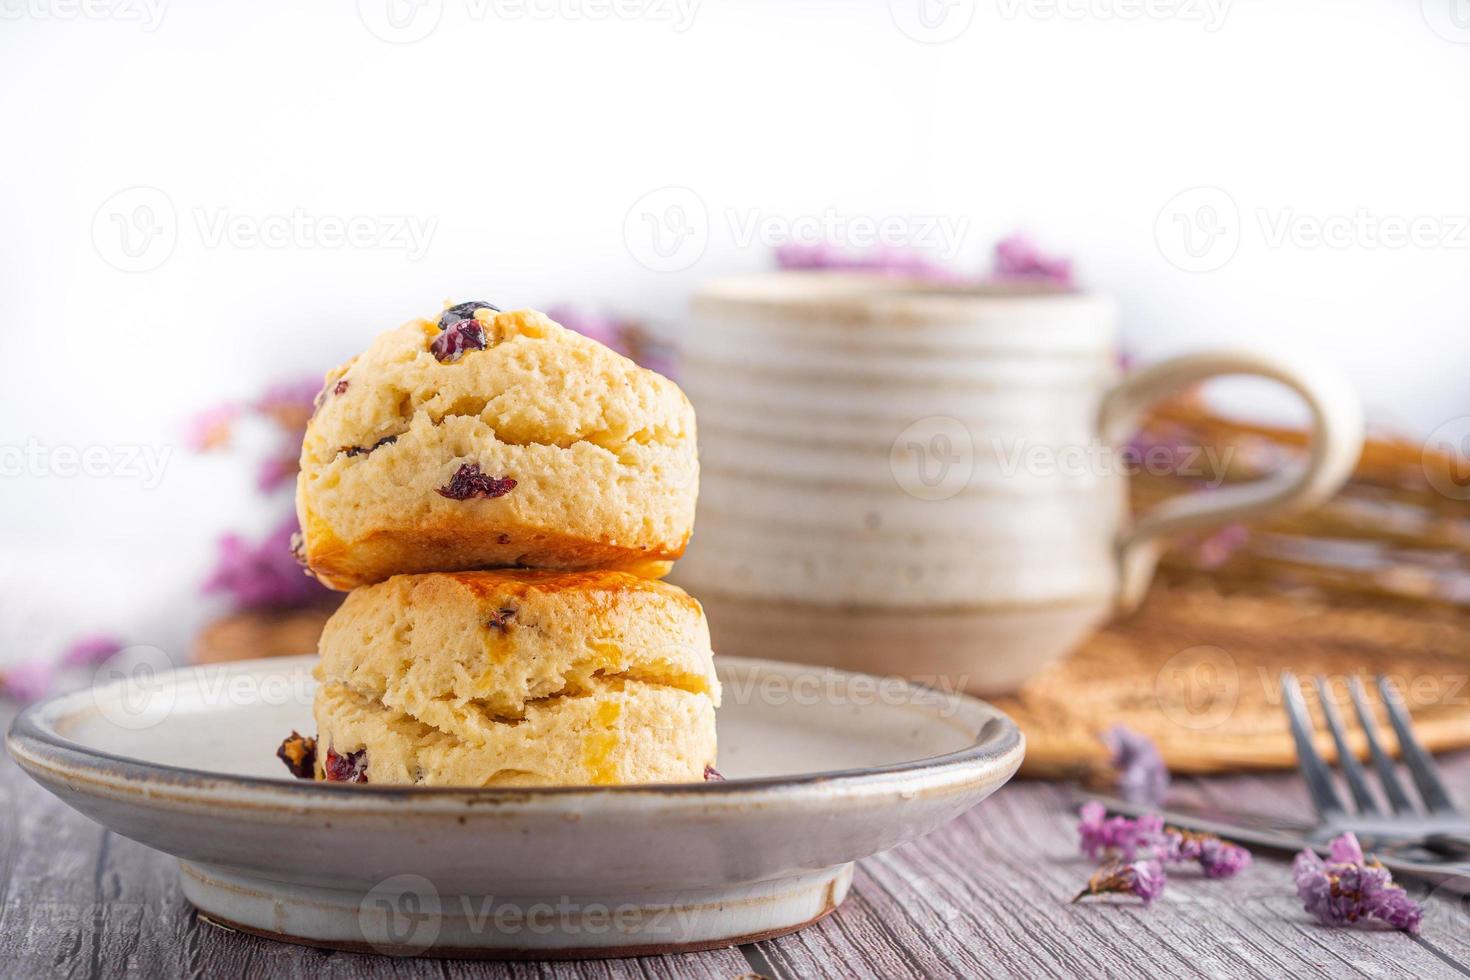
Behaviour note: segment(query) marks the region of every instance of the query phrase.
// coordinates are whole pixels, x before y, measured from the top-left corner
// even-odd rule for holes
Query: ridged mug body
[[[985,694],[1010,689],[1078,642],[1107,613],[1115,588],[1114,539],[1126,505],[1124,479],[1096,433],[1098,402],[1118,377],[1114,305],[1103,297],[1038,289],[954,289],[833,274],[791,273],[712,284],[697,298],[683,353],[681,381],[696,407],[701,445],[701,493],[695,536],[674,577],[706,604],[717,650],[928,678]]]

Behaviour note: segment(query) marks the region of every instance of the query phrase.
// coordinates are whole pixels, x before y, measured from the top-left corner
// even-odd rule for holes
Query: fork
[[[1349,830],[1369,839],[1370,846],[1382,849],[1417,849],[1460,860],[1470,859],[1470,824],[1447,793],[1432,758],[1412,732],[1411,720],[1394,685],[1384,676],[1376,677],[1376,685],[1405,764],[1419,795],[1420,807],[1411,799],[1384,745],[1359,677],[1349,679],[1348,690],[1384,796],[1392,813],[1385,812],[1371,792],[1364,769],[1348,745],[1345,729],[1325,677],[1313,678],[1326,725],[1336,748],[1336,755],[1353,802],[1351,810],[1339,794],[1330,770],[1312,740],[1313,723],[1299,681],[1290,671],[1282,673],[1281,689],[1301,771],[1320,822],[1315,835],[1323,839]]]

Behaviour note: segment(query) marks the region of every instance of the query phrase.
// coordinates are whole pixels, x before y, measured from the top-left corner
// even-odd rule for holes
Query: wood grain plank
[[[1150,909],[1124,899],[1069,903],[1092,868],[1076,851],[1075,820],[1063,786],[1019,782],[937,834],[859,863],[852,893],[838,914],[796,935],[737,949],[675,957],[559,963],[513,963],[410,960],[312,950],[234,933],[200,921],[183,898],[174,861],[134,842],[106,833],[34,785],[7,759],[0,760],[0,976],[92,977],[125,975],[197,978],[275,976],[313,980],[439,976],[447,978],[732,978],[759,970],[782,980],[810,977],[1088,977],[1186,974],[1238,978],[1364,976],[1416,978],[1470,977],[1470,901],[1432,897],[1422,943],[1396,933],[1325,929],[1309,919],[1295,899],[1286,862],[1260,857],[1249,873],[1233,881],[1213,882],[1185,873],[1174,874],[1167,893]],[[1306,802],[1298,781],[1288,775],[1179,780],[1176,797],[1300,817]],[[1470,799],[1469,753],[1444,762],[1447,782],[1460,799]]]
[[[792,976],[1109,976],[1146,972],[1227,977],[1331,976],[1345,973],[1384,977],[1460,977],[1460,967],[1399,933],[1327,929],[1313,922],[1296,901],[1286,861],[1260,859],[1246,876],[1220,883],[1182,872],[1173,875],[1168,892],[1148,910],[1128,900],[1101,900],[1072,905],[1068,901],[1092,868],[1076,854],[1075,820],[1060,789],[1039,784],[1018,784],[938,834],[865,862],[854,889],[859,904],[844,908],[841,920],[768,945],[769,957]],[[923,970],[880,952],[895,942],[917,951]],[[1248,776],[1243,781],[1259,794],[1272,791],[1272,784]]]
[[[198,918],[183,896],[174,859],[107,832],[37,787],[5,756],[0,765],[0,976],[82,978],[114,976],[212,978],[272,976],[298,980],[341,980],[435,976],[450,978],[588,978],[592,980],[675,980],[688,977],[726,980],[750,971],[745,957],[735,948],[690,955],[562,963],[504,963],[463,960],[430,961],[323,951],[264,940],[217,927]]]

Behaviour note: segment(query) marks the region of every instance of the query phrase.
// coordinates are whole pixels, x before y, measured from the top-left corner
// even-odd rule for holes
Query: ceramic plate
[[[709,948],[787,933],[831,913],[846,895],[854,861],[930,832],[983,800],[1008,780],[1022,760],[1023,737],[1004,714],[973,698],[842,671],[739,658],[718,658],[726,699],[719,713],[720,767],[729,781],[684,785],[542,789],[447,789],[327,784],[290,779],[273,751],[291,729],[311,732],[312,656],[153,672],[141,669],[29,708],[16,719],[6,743],[12,755],[33,778],[74,808],[116,832],[179,857],[185,894],[206,918],[230,928],[298,943],[411,955],[527,957],[627,955]]]

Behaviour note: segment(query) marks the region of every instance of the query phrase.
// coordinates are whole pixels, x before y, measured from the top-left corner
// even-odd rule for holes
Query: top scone
[[[694,413],[676,384],[533,310],[505,312],[477,303],[452,307],[438,321],[416,320],[380,335],[363,354],[330,372],[303,444],[296,505],[303,534],[298,554],[320,581],[343,591],[405,573],[508,567],[567,569],[610,568],[660,576],[682,552],[692,529],[698,478]]]

